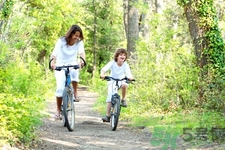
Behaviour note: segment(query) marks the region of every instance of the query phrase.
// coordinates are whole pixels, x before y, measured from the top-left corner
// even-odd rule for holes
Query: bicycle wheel
[[[110,121],[111,125],[112,131],[115,131],[117,127],[119,119],[120,111],[120,99],[116,98],[114,99],[115,101],[113,105],[112,103],[111,116],[111,123]]]
[[[63,111],[64,115],[65,123],[69,131],[73,131],[75,126],[75,109],[73,101],[72,92],[72,88],[71,86],[69,87],[65,87],[64,91],[63,92]]]

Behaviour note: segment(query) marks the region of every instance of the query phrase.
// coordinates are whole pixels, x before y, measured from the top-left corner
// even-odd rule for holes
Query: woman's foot
[[[74,102],[79,102],[81,99],[76,92],[74,92],[73,99]]]
[[[55,120],[62,120],[62,117],[59,115],[55,115]]]
[[[74,97],[73,100],[74,102],[78,102],[82,99],[79,97]]]

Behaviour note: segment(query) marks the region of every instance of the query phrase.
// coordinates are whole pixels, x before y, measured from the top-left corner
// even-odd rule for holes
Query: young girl
[[[130,68],[127,62],[126,63],[127,56],[127,52],[125,49],[121,48],[117,49],[114,56],[114,60],[111,61],[101,69],[100,77],[103,79],[105,78],[105,74],[109,69],[110,71],[110,77],[116,78],[117,79],[121,79],[125,77],[125,76],[130,80],[132,80],[132,76]],[[107,85],[108,85],[108,95],[106,101],[106,112],[107,112],[106,116],[101,119],[105,122],[110,122],[110,115],[111,103],[111,99],[113,91],[112,86],[113,81],[109,81]],[[122,104],[120,104],[124,107],[127,107],[126,98],[126,93],[128,85],[125,81],[119,83],[121,87],[122,91]]]
[[[68,65],[68,64],[72,65],[76,65],[79,63],[76,59],[78,54],[83,58],[85,59],[85,55],[83,39],[83,33],[81,29],[78,25],[72,25],[64,37],[59,38],[56,44],[51,56],[53,59],[53,61],[51,61],[51,68],[54,69],[58,66]],[[57,110],[56,119],[61,119],[60,113],[61,109],[62,97],[63,91],[65,84],[65,75],[64,70],[60,70],[62,71],[55,71],[56,82],[57,84],[56,94],[56,98]],[[79,79],[79,70],[72,69],[70,72],[70,75],[72,83],[74,90],[74,96],[77,101],[78,99],[78,95],[77,90]],[[85,64],[81,63],[81,67]]]

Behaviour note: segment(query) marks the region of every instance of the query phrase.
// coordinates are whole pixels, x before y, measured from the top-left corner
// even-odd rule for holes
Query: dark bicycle
[[[65,70],[66,81],[65,82],[65,87],[63,91],[62,104],[62,108],[61,113],[63,121],[64,126],[66,126],[67,127],[69,131],[73,131],[75,126],[75,109],[73,101],[73,95],[74,93],[73,88],[71,84],[70,74],[69,73],[71,69],[78,69],[81,67],[78,65],[66,65],[64,66],[58,66],[54,69],[57,71]],[[84,67],[86,64],[85,60],[81,57],[80,57],[84,63]],[[51,61],[54,59],[51,59],[49,63],[49,68],[52,68],[50,67]]]
[[[126,81],[126,83],[131,83],[131,81],[134,81],[136,80],[134,79],[130,81],[127,77],[126,77],[122,79],[116,79],[112,77],[106,76],[105,76],[104,80],[110,81],[112,80],[117,83],[115,84],[112,83],[112,86],[115,85],[113,88],[114,90],[114,92],[111,99],[111,104],[110,119],[111,117],[110,122],[112,131],[115,131],[117,128],[117,124],[118,126],[119,119],[121,108],[121,99],[119,94],[118,93],[118,92],[121,87],[119,86],[119,82],[122,81]]]

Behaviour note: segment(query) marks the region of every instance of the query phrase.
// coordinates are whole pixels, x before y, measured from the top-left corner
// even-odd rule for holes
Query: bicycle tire
[[[120,99],[116,98],[115,99],[114,98],[115,102],[112,106],[111,113],[111,122],[110,120],[112,131],[114,131],[118,128],[117,127],[119,121],[120,109]]]
[[[72,89],[71,85],[70,87],[65,87],[64,91],[63,92],[63,110],[64,116],[66,127],[67,127],[69,131],[73,131],[75,126],[75,109],[73,101]]]
[[[64,127],[66,127],[66,124],[63,110],[63,105],[61,105],[61,113],[63,124]]]

